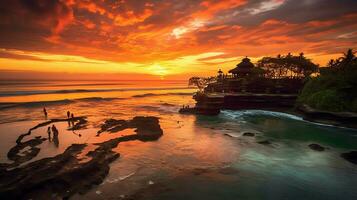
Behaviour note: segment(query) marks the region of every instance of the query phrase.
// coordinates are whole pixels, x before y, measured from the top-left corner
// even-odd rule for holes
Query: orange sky
[[[185,79],[194,75],[214,75],[219,67],[224,71],[231,69],[245,56],[250,56],[254,62],[263,56],[273,56],[280,54],[304,52],[306,56],[323,67],[329,59],[338,57],[349,48],[357,48],[357,0],[303,0],[299,1],[293,0],[210,0],[174,0],[170,1],[150,0],[119,0],[115,1],[98,0],[94,1],[76,0],[1,0],[0,8],[0,79],[164,79]]]

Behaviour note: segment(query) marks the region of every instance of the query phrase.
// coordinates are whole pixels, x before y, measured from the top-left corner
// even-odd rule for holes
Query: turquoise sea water
[[[181,115],[176,112],[184,104],[194,105],[191,95],[195,90],[187,87],[186,82],[168,81],[150,83],[146,82],[87,82],[49,82],[1,83],[0,88],[0,162],[9,162],[6,157],[8,149],[12,147],[18,135],[23,133],[30,127],[45,120],[41,109],[46,106],[50,118],[64,117],[67,110],[74,112],[76,116],[87,115],[89,120],[89,128],[75,132],[66,131],[66,123],[56,125],[60,131],[58,147],[47,141],[40,145],[41,151],[34,160],[40,159],[62,153],[72,143],[89,143],[88,148],[93,148],[94,143],[108,140],[134,131],[130,130],[113,134],[104,133],[99,137],[94,137],[102,121],[109,118],[128,119],[140,115],[159,117],[164,134],[158,141],[152,142],[135,141],[120,143],[114,150],[121,154],[120,158],[113,162],[109,173],[103,183],[94,187],[87,193],[74,195],[74,199],[233,199],[357,199],[357,166],[340,157],[341,153],[357,149],[357,130],[321,125],[305,121],[299,117],[287,114],[260,110],[223,111],[217,116],[205,116]],[[307,146],[312,143],[317,143],[327,148],[324,152],[313,151]],[[35,131],[33,136],[46,136],[45,128]],[[255,133],[254,137],[242,136],[246,132]],[[261,141],[269,141],[271,144],[260,144]]]

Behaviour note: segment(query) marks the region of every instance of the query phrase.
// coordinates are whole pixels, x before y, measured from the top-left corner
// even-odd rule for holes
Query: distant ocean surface
[[[15,143],[16,138],[38,123],[45,121],[42,109],[46,107],[49,118],[65,118],[67,110],[73,112],[75,116],[88,116],[89,125],[87,129],[74,132],[66,131],[67,123],[56,124],[59,130],[59,147],[47,142],[40,145],[41,151],[35,160],[58,155],[73,143],[89,143],[88,148],[93,148],[94,143],[103,142],[127,132],[113,134],[105,133],[96,138],[96,133],[104,120],[112,118],[117,119],[130,119],[136,116],[155,116],[159,118],[164,134],[158,141],[152,142],[131,141],[120,143],[114,150],[122,155],[110,165],[110,171],[104,182],[82,195],[75,195],[72,199],[116,199],[133,195],[138,199],[206,199],[298,199],[342,199],[353,200],[357,199],[357,166],[341,158],[340,154],[357,149],[357,130],[340,128],[310,123],[299,117],[289,114],[259,110],[244,110],[240,111],[224,110],[217,116],[178,115],[178,109],[184,105],[194,106],[195,102],[191,95],[197,90],[188,86],[186,81],[176,81],[162,80],[160,81],[0,81],[0,162],[10,162],[7,158],[7,152]],[[322,152],[314,151],[307,146],[312,143],[316,143],[328,148]],[[35,131],[33,136],[46,136],[46,127]],[[254,137],[243,136],[247,132],[254,133]]]

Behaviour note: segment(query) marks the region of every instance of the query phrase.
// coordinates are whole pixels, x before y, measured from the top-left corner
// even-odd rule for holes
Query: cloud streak
[[[296,53],[303,51],[310,55],[334,55],[343,51],[347,48],[356,48],[357,40],[357,2],[353,0],[332,0],[327,3],[323,0],[304,0],[300,1],[288,0],[229,0],[225,1],[215,0],[175,0],[169,1],[153,0],[133,1],[123,0],[119,1],[55,0],[2,0],[0,6],[0,57],[11,62],[13,68],[27,60],[34,62],[61,62],[54,57],[44,57],[43,55],[64,55],[87,59],[99,65],[108,62],[114,64],[101,67],[104,70],[113,71],[117,69],[115,65],[136,68],[126,63],[132,63],[156,70],[153,74],[165,74],[196,73],[203,68],[212,71],[216,68],[215,64],[226,65],[231,65],[243,56],[250,56],[256,58],[266,55],[291,52]],[[181,59],[209,54],[213,52],[222,52],[210,58],[200,58],[188,63]],[[81,62],[85,71],[87,62],[73,59],[68,61],[68,68],[60,68],[71,72],[70,63]],[[321,56],[317,56],[316,61],[323,65],[325,61]],[[182,62],[177,64],[180,68],[170,66],[175,62]],[[10,65],[1,64],[0,69],[5,69]],[[184,64],[189,64],[193,66],[188,71]],[[43,56],[33,55],[32,52],[39,52]],[[18,52],[31,52],[25,55]],[[43,71],[48,70],[43,66]]]

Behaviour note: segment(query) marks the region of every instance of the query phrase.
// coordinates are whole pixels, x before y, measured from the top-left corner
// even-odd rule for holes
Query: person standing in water
[[[48,135],[48,139],[51,143],[51,127],[49,126],[47,130]]]
[[[69,120],[70,116],[70,111],[67,111],[67,117]]]
[[[73,127],[74,125],[74,115],[75,114],[71,113],[71,121]]]
[[[53,135],[57,135],[58,133],[58,131],[56,127],[54,126],[56,125],[52,125],[52,131]]]
[[[53,141],[56,147],[60,146],[59,145],[58,132],[58,131],[56,127],[55,126],[54,124],[52,127],[53,137]]]
[[[47,118],[47,114],[48,116],[46,108],[44,106],[43,110],[46,120]]]

